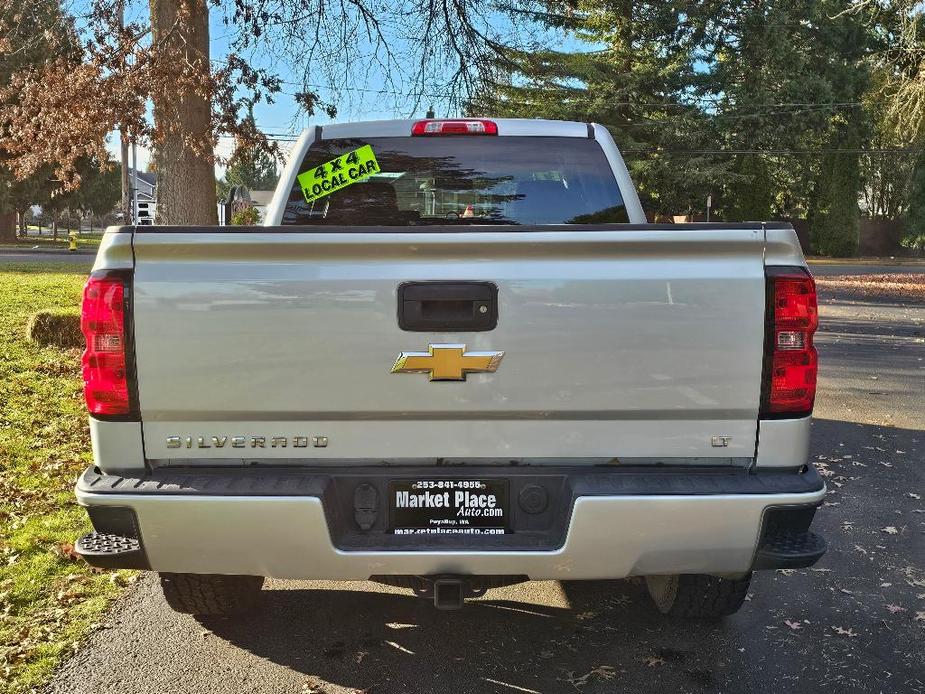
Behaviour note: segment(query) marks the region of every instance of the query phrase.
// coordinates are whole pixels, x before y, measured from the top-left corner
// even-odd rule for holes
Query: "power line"
[[[716,114],[702,113],[696,114],[708,121],[728,121],[752,119],[759,119],[774,115],[795,116],[812,112],[819,112],[833,107],[827,106],[808,106],[804,108],[782,111],[768,111],[757,113],[722,113]],[[682,117],[678,116],[671,116],[666,118],[635,121],[614,124],[610,123],[602,123],[602,125],[615,128],[638,127],[655,127],[687,122]]]
[[[745,108],[753,109],[766,108],[796,108],[811,107],[826,108],[859,107],[865,106],[864,102],[858,101],[836,102],[773,102],[738,106],[722,97],[702,97],[680,96],[679,101],[665,102],[619,101],[607,101],[608,106],[629,106],[653,108],[696,108],[698,103],[708,103],[714,105],[725,105],[732,109]],[[575,89],[576,92],[586,91],[582,89]],[[524,87],[513,87],[517,89],[524,89]]]

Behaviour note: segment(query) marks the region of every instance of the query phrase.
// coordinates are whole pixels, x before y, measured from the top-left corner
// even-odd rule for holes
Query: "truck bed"
[[[135,353],[145,458],[156,465],[413,463],[432,464],[586,463],[747,465],[755,459],[764,336],[766,224],[631,225],[563,226],[462,226],[414,228],[286,227],[211,228],[141,227],[132,232]],[[497,287],[497,326],[485,331],[407,331],[399,327],[397,291],[403,282],[487,282]],[[464,382],[433,382],[424,374],[390,372],[399,354],[436,345],[464,345],[467,351],[504,352],[495,373],[470,373]]]

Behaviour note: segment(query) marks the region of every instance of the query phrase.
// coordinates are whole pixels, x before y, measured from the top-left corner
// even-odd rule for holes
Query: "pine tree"
[[[695,63],[699,28],[690,19],[692,4],[620,0],[612,2],[551,3],[547,23],[568,31],[597,50],[585,50],[568,53],[549,51],[509,53],[504,67],[518,66],[506,81],[487,85],[474,96],[466,111],[511,117],[537,117],[595,122],[606,126],[612,133],[634,177],[645,208],[652,216],[683,213],[699,208],[723,178],[726,164],[707,156],[688,158],[676,157],[676,151],[707,148],[713,137],[708,117],[692,96],[690,86],[695,80]]]
[[[910,200],[907,214],[905,238],[906,242],[921,249],[925,249],[925,150],[921,150],[914,168],[911,185]]]
[[[226,170],[225,179],[227,186],[241,185],[250,190],[271,190],[275,188],[278,180],[277,163],[273,156],[264,150],[256,148],[238,148],[233,155]]]

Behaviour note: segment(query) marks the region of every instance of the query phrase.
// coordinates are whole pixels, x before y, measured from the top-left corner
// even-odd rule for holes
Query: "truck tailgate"
[[[678,225],[676,229],[632,227],[571,231],[463,227],[423,232],[385,228],[371,233],[327,228],[313,233],[271,227],[233,232],[157,228],[135,232],[134,322],[138,384],[146,458],[164,464],[347,463],[351,461],[578,462],[744,464],[754,457],[763,353],[765,290],[762,229]],[[404,281],[489,281],[497,286],[498,326],[484,332],[409,332],[398,327],[397,290]],[[504,351],[496,373],[470,373],[465,381],[431,381],[424,373],[390,373],[400,352],[426,352],[432,344],[462,344],[470,351]]]

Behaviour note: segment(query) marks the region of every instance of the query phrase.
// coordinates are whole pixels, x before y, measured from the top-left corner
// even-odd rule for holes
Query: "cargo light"
[[[491,120],[479,119],[448,119],[446,120],[422,120],[414,123],[411,132],[412,136],[468,135],[498,135],[497,124]]]
[[[767,343],[765,358],[765,375],[762,402],[762,414],[778,417],[797,417],[809,415],[813,409],[817,378],[817,353],[813,343],[813,335],[818,325],[817,295],[814,280],[806,268],[792,267],[767,267],[767,287],[768,305],[766,325]]]
[[[128,344],[126,325],[129,281],[125,275],[118,273],[103,273],[91,275],[84,288],[81,316],[81,328],[86,340],[86,348],[82,357],[82,369],[85,399],[89,413],[95,416],[125,418],[133,414],[132,397],[130,386],[130,362],[127,356]]]

